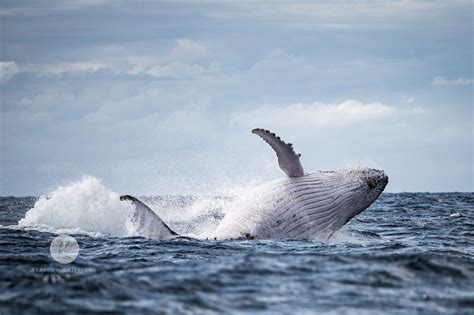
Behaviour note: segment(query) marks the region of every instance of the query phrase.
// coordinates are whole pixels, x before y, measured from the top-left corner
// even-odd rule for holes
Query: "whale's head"
[[[373,203],[379,196],[385,188],[388,183],[388,177],[383,170],[371,169],[365,168],[367,169],[361,169],[357,172],[359,172],[359,180],[361,184],[361,188],[367,196],[367,202]]]
[[[388,184],[388,177],[383,170],[372,169],[368,168],[355,168],[357,169],[343,170],[340,171],[344,182],[345,182],[345,194],[348,198],[349,202],[345,204],[346,207],[347,221],[369,207],[380,195]]]
[[[314,205],[313,216],[307,216],[307,225],[313,225],[313,229],[308,229],[307,232],[297,236],[301,238],[312,238],[316,235],[320,238],[329,238],[338,230],[354,217],[369,207],[378,198],[385,188],[388,183],[388,177],[383,170],[379,170],[359,167],[360,168],[346,169],[336,171],[318,172],[306,175],[309,180],[314,186],[310,193],[315,196],[312,200],[318,205],[323,204],[318,208]],[[328,198],[331,202],[325,203]],[[302,211],[306,207],[301,207]]]

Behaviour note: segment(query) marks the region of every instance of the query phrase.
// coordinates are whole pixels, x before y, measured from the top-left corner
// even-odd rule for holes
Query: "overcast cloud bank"
[[[0,67],[1,111],[1,195],[37,195],[87,174],[102,178],[104,183],[116,191],[138,194],[206,193],[219,188],[282,177],[272,151],[249,133],[254,126],[271,129],[296,146],[307,171],[333,169],[361,165],[384,168],[390,176],[388,191],[473,191],[472,37],[472,4],[465,1],[406,1],[391,3],[264,3],[147,3],[141,6],[119,1],[78,1],[68,5],[58,1],[50,4],[5,2],[1,4],[3,36]]]

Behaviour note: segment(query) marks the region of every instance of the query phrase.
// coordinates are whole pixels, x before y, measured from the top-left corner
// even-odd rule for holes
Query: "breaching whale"
[[[232,208],[226,213],[213,235],[207,237],[213,239],[269,239],[278,238],[301,239],[328,239],[352,218],[366,209],[378,198],[388,183],[388,178],[382,170],[363,168],[346,169],[334,171],[321,171],[305,174],[300,161],[301,154],[296,154],[291,143],[287,143],[274,133],[264,129],[256,128],[251,131],[260,137],[271,146],[276,153],[280,167],[287,177],[273,181],[256,188],[255,193],[258,197],[250,202],[236,202]],[[120,196],[120,200],[133,203],[135,210],[131,218],[132,223],[139,235],[147,238],[167,240],[183,237],[174,231],[146,205],[136,198],[129,195]]]

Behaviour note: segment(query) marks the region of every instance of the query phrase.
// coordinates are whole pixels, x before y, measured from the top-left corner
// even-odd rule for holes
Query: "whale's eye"
[[[376,187],[376,182],[374,178],[370,177],[367,179],[367,183],[369,187],[370,189],[371,187],[371,189]]]

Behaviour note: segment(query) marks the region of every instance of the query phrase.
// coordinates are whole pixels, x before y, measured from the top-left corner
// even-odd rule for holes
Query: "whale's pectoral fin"
[[[291,143],[286,143],[279,137],[273,133],[267,130],[257,128],[252,130],[252,133],[256,134],[262,138],[274,149],[278,158],[278,162],[281,169],[290,177],[297,177],[304,176],[304,171],[302,166],[300,162],[300,158],[301,154],[296,154]]]
[[[175,238],[179,236],[178,234],[165,224],[161,218],[157,215],[146,205],[135,197],[128,195],[120,196],[120,200],[124,201],[128,200],[132,202],[135,207],[135,210],[131,218],[131,221],[134,227],[140,236],[153,239],[159,239],[166,240]]]

